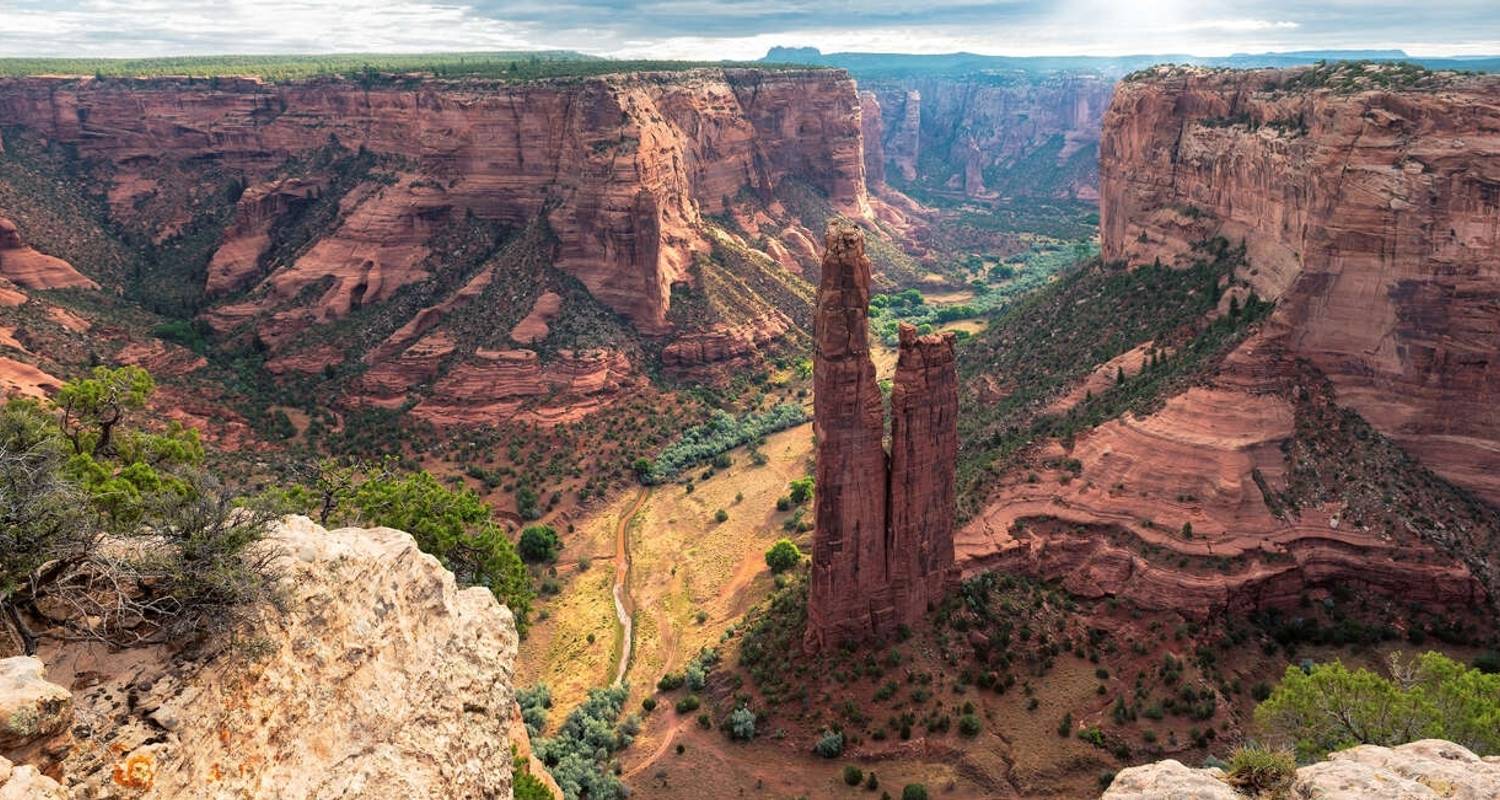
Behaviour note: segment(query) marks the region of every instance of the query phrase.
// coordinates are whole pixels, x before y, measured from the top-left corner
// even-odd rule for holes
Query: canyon
[[[1500,81],[1492,77],[1445,75],[1353,64],[1272,72],[1157,67],[1122,81],[1104,121],[1100,164],[1103,259],[1122,268],[1154,263],[1187,270],[1210,239],[1243,246],[1244,253],[1210,318],[1237,312],[1250,296],[1277,303],[1270,317],[1195,382],[1148,413],[1129,413],[1042,448],[1029,474],[1011,474],[956,536],[959,561],[967,575],[998,568],[1055,577],[1080,596],[1127,598],[1143,608],[1176,609],[1194,617],[1288,606],[1311,591],[1358,584],[1383,594],[1459,610],[1493,603],[1500,589],[1492,548],[1500,531],[1494,508],[1500,442],[1493,409],[1500,383],[1493,332],[1500,328],[1495,179],[1500,163]],[[1133,350],[1101,367],[1122,381],[1148,373]],[[1322,484],[1312,501],[1289,512],[1282,503],[1313,479]],[[1402,490],[1366,498],[1361,487],[1394,479]],[[1340,450],[1346,466],[1314,464],[1309,453]],[[1082,386],[1053,410],[1079,402]],[[1109,387],[1091,376],[1091,393]]]
[[[673,322],[672,293],[683,288],[706,293],[701,263],[716,256],[709,226],[738,226],[782,244],[813,238],[776,198],[790,180],[822,196],[833,211],[869,221],[875,214],[865,184],[859,101],[849,77],[835,70],[697,69],[514,83],[380,76],[372,83],[336,78],[276,83],[253,78],[173,79],[16,78],[0,80],[0,116],[48,148],[71,148],[101,196],[106,223],[188,256],[149,267],[189,298],[188,307],[219,341],[263,348],[274,375],[365,373],[339,382],[350,406],[415,404],[414,415],[440,425],[509,419],[524,399],[561,394],[564,399],[529,416],[539,421],[573,418],[619,394],[622,377],[642,371],[640,356],[607,343],[588,359],[609,364],[609,377],[585,381],[494,368],[496,352],[515,362],[598,348],[548,340],[522,319],[547,296],[553,317],[610,314],[653,343],[673,372],[700,376],[756,362],[794,326],[786,316],[736,303],[710,302],[711,313]],[[88,277],[19,243],[16,228],[43,230],[41,220],[22,219],[5,227],[0,269],[18,285],[120,288],[126,276],[104,264],[82,263]],[[815,251],[767,244],[785,276],[817,269]],[[476,395],[466,373],[490,375],[499,388]],[[599,371],[565,355],[554,373]],[[460,410],[443,393],[465,381],[471,385]]]
[[[947,195],[983,200],[1028,196],[1094,201],[1098,199],[1097,155],[1102,117],[1110,102],[1114,84],[1111,78],[1089,73],[1061,73],[1042,77],[1015,75],[998,78],[966,76],[879,78],[861,81],[861,88],[870,93],[881,114],[881,147],[866,159],[880,158],[904,188],[913,185]]]
[[[885,409],[869,347],[868,314],[871,268],[860,229],[848,222],[833,221],[827,229],[814,336],[814,434],[816,441],[816,524],[809,591],[805,646],[812,652],[846,642],[890,638],[901,628],[915,624],[948,588],[953,560],[954,471],[957,448],[956,420],[958,409],[953,334],[919,335],[910,324],[900,327],[899,354],[891,392],[890,454],[885,451]]]

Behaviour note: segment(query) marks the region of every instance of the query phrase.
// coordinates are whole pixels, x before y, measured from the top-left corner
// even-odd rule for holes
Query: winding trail
[[[619,648],[619,654],[614,683],[619,684],[623,682],[628,670],[633,649],[633,602],[630,597],[628,585],[630,566],[628,540],[629,527],[651,494],[651,487],[642,486],[632,504],[618,519],[615,534],[615,576],[613,588],[613,597],[616,614],[622,632]]]

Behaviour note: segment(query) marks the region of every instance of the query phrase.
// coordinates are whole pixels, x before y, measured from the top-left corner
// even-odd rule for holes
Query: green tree
[[[789,485],[789,497],[792,503],[799,506],[810,500],[813,494],[814,486],[814,479],[811,475],[803,478],[791,481]]]
[[[1316,760],[1329,752],[1360,744],[1393,746],[1423,738],[1444,738],[1484,755],[1500,754],[1500,676],[1482,673],[1438,653],[1428,652],[1412,662],[1404,662],[1396,655],[1391,659],[1391,679],[1365,669],[1350,670],[1338,662],[1314,665],[1306,669],[1291,666],[1267,699],[1255,710],[1256,721],[1272,734],[1293,744],[1299,760]]]
[[[400,476],[380,476],[363,481],[351,493],[350,504],[366,523],[400,529],[411,534],[423,551],[434,556],[463,584],[485,586],[514,613],[518,629],[524,632],[533,595],[525,568],[515,547],[492,519],[490,508],[468,487],[453,490],[444,486],[429,473],[423,471]]]
[[[531,563],[553,562],[561,546],[560,538],[550,525],[539,524],[529,526],[523,529],[517,545],[519,553],[524,560]]]
[[[785,537],[775,543],[765,554],[766,563],[773,573],[781,573],[794,567],[802,560],[802,553],[795,543]]]

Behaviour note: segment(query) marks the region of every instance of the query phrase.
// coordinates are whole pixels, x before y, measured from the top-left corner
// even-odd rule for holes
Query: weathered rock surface
[[[389,529],[323,529],[305,518],[293,517],[280,523],[272,537],[284,569],[285,610],[269,615],[245,641],[257,643],[253,659],[231,651],[206,662],[182,664],[159,651],[113,653],[70,646],[42,656],[53,665],[54,679],[74,682],[78,717],[90,730],[64,761],[65,777],[74,795],[95,798],[318,798],[507,797],[511,786],[512,669],[518,641],[511,615],[483,588],[458,589],[451,574],[417,548],[410,535]]]
[[[137,183],[150,193],[155,171],[203,159],[252,179],[210,273],[210,290],[223,291],[251,278],[271,220],[318,190],[314,183],[268,182],[270,173],[292,156],[317,150],[334,137],[346,147],[409,158],[413,169],[394,183],[360,186],[346,198],[342,225],[332,237],[318,241],[291,266],[268,277],[270,301],[286,298],[317,282],[332,280],[306,325],[332,320],[425,276],[418,268],[429,231],[442,220],[465,213],[519,227],[544,212],[558,240],[556,265],[579,278],[593,295],[649,333],[665,333],[671,284],[686,280],[693,253],[708,247],[698,229],[702,213],[722,213],[724,200],[748,189],[768,198],[788,175],[818,187],[843,212],[868,217],[857,98],[851,78],[837,70],[708,69],[674,73],[644,73],[526,84],[427,81],[414,87],[368,87],[338,79],[271,84],[252,79],[101,81],[54,78],[0,80],[0,112],[9,120],[112,164],[121,204],[138,202]]]
[[[68,262],[39,252],[26,244],[14,222],[0,214],[0,276],[20,287],[39,290],[66,288],[99,289],[98,284],[80,273]]]
[[[869,350],[867,313],[870,290],[870,266],[859,227],[837,219],[828,225],[815,322],[815,355],[816,521],[806,643],[812,651],[844,641],[889,636],[901,625],[914,622],[925,612],[927,600],[944,590],[952,562],[953,479],[957,447],[957,384],[951,335],[917,336],[914,328],[903,327],[893,397],[892,456],[884,450],[884,409]]]
[[[40,773],[33,765],[15,765],[4,757],[0,757],[0,800],[68,800],[68,796],[56,781]]]
[[[958,446],[957,422],[958,412],[957,379],[953,333],[941,333],[919,336],[915,328],[903,323],[899,329],[899,351],[891,398],[891,433],[887,570],[897,616],[902,622],[920,619],[930,604],[941,600],[949,580],[954,557],[953,535],[956,504],[954,479]]]
[[[884,128],[880,103],[876,94],[870,91],[859,91],[866,185],[872,191],[885,184],[885,170],[886,158],[883,144],[884,140]]]
[[[636,379],[628,357],[613,350],[559,351],[552,362],[544,364],[533,350],[478,350],[461,362],[433,384],[431,395],[411,410],[418,417],[439,425],[471,424],[500,419],[517,419],[549,425],[574,420],[608,405],[622,389]]]
[[[1177,69],[1122,83],[1105,121],[1101,154],[1103,250],[1106,258],[1139,263],[1158,257],[1168,264],[1184,253],[1188,242],[1217,234],[1246,242],[1249,266],[1243,275],[1263,297],[1280,299],[1272,324],[1278,343],[1327,374],[1344,402],[1442,476],[1499,503],[1500,494],[1500,378],[1500,228],[1500,78],[1454,76],[1435,88],[1349,90],[1295,87],[1311,70],[1224,72]]]
[[[1385,800],[1487,800],[1500,796],[1500,764],[1494,759],[1481,759],[1461,746],[1441,740],[1423,740],[1391,748],[1366,745],[1331,754],[1329,760],[1299,768],[1290,796],[1334,800],[1366,800],[1373,797]],[[1237,792],[1225,782],[1222,769],[1191,769],[1172,759],[1121,770],[1100,800],[1243,800],[1248,796]]]
[[[872,265],[865,255],[863,234],[851,222],[833,221],[828,228],[815,316],[814,397],[814,434],[816,442],[815,538],[812,560],[807,636],[812,648],[839,643],[841,638],[862,639],[874,631],[874,610],[886,604],[889,596],[872,596],[872,592],[885,585],[888,465],[883,443],[884,409],[870,352],[867,319]]]
[[[271,228],[283,215],[316,198],[326,186],[321,179],[283,178],[246,188],[237,202],[234,218],[220,245],[210,260],[204,291],[211,296],[242,288],[259,277],[260,258],[271,245]]]
[[[64,730],[71,720],[72,702],[71,694],[65,689],[47,680],[43,663],[32,657],[18,656],[0,660],[0,752],[13,751],[39,740],[56,734]]]

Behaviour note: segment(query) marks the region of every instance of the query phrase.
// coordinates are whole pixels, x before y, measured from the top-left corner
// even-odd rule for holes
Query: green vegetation
[[[517,549],[522,558],[529,563],[554,562],[562,545],[555,530],[550,525],[532,525],[524,528],[517,543]]]
[[[1295,757],[1291,752],[1270,749],[1256,744],[1251,744],[1235,749],[1230,758],[1224,779],[1242,793],[1267,800],[1279,800],[1286,797],[1295,780],[1297,764]]]
[[[853,765],[846,765],[843,769],[842,774],[844,783],[849,786],[859,786],[862,782],[864,778],[864,774],[862,770]]]
[[[652,461],[647,461],[637,466],[647,484],[658,484],[671,480],[684,470],[697,464],[709,462],[716,456],[738,447],[755,441],[771,433],[798,425],[806,420],[806,412],[800,404],[782,403],[762,412],[750,412],[738,417],[722,410],[715,410],[707,423],[687,429]]]
[[[547,767],[568,800],[615,800],[626,796],[624,786],[614,774],[607,763],[613,754],[627,747],[639,730],[639,720],[633,715],[621,721],[620,716],[629,690],[621,684],[605,689],[591,690],[586,701],[570,713],[556,735],[532,740],[536,755]]]
[[[389,464],[380,467],[344,468],[325,461],[314,476],[273,493],[277,503],[286,510],[315,514],[326,520],[334,519],[395,528],[411,534],[422,551],[436,557],[462,584],[484,586],[514,613],[518,630],[524,634],[534,593],[522,559],[503,529],[494,523],[491,510],[476,493],[466,487],[448,488],[426,471],[397,474],[389,469]]]
[[[831,730],[826,730],[821,733],[814,746],[813,750],[818,755],[829,759],[836,758],[842,754],[845,742],[843,732]]]
[[[237,76],[254,76],[277,82],[326,76],[354,78],[368,85],[387,83],[399,75],[430,75],[442,78],[485,78],[506,81],[525,81],[552,78],[569,78],[621,73],[671,71],[736,66],[735,62],[632,60],[609,60],[570,51],[498,51],[445,53],[397,54],[236,55],[130,59],[54,58],[0,58],[0,76],[63,75],[115,78],[158,77],[187,77],[208,79]],[[783,69],[787,66],[756,64],[742,64],[764,69]]]
[[[274,515],[261,505],[244,505],[204,467],[204,451],[196,433],[173,423],[154,433],[137,426],[155,386],[150,375],[137,367],[98,368],[87,377],[67,382],[57,394],[55,405],[15,398],[0,405],[0,613],[29,653],[36,643],[21,614],[46,601],[77,610],[63,623],[74,636],[118,646],[166,642],[194,644],[233,631],[272,594],[271,550],[257,546]],[[150,540],[154,545],[139,552],[99,546],[106,537],[116,540]]]
[[[727,729],[732,739],[740,741],[749,741],[754,738],[756,730],[756,715],[746,706],[742,706],[732,711],[728,719]]]
[[[1322,759],[1329,752],[1361,744],[1393,746],[1425,738],[1441,738],[1460,744],[1481,755],[1500,754],[1500,676],[1486,674],[1436,652],[1427,652],[1410,663],[1393,656],[1389,678],[1362,668],[1353,671],[1338,662],[1288,668],[1281,681],[1255,710],[1256,721],[1275,737],[1293,744],[1298,758],[1305,761]]]
[[[928,800],[929,795],[925,784],[908,784],[903,788],[901,796],[902,800]]]
[[[1239,342],[1268,314],[1271,306],[1251,296],[1240,310],[1207,322],[1206,315],[1219,304],[1223,283],[1243,260],[1243,249],[1220,239],[1199,244],[1197,261],[1189,268],[1175,269],[1156,264],[1126,270],[1093,262],[1070,272],[1006,310],[959,352],[960,404],[970,410],[960,419],[959,512],[967,515],[981,504],[990,481],[1025,447],[1048,436],[1066,438],[1129,410],[1141,414],[1155,410],[1169,395],[1181,390]],[[1046,404],[1066,387],[1080,380],[1097,366],[1149,340],[1160,351],[1147,370],[1075,405],[1065,414],[1046,413]],[[982,399],[992,376],[1003,376],[1009,390],[999,401]]]
[[[765,561],[773,573],[779,574],[795,567],[801,562],[803,555],[797,545],[789,539],[781,538],[765,553]]]

